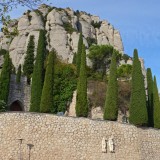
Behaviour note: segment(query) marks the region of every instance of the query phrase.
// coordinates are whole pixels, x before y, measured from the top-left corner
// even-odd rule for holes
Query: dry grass
[[[90,103],[90,105],[92,108],[100,106],[103,109],[105,101],[106,93],[107,86],[105,82],[101,81],[90,80],[89,82],[88,80],[88,96]],[[118,105],[120,110],[124,113],[128,110],[129,106],[131,91],[130,83],[128,82],[120,82],[119,80],[118,85],[118,93],[119,91],[118,100]]]

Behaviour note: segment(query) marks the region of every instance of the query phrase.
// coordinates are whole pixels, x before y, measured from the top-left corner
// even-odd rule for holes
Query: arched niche
[[[10,106],[10,111],[24,111],[24,107],[22,103],[18,100],[14,101]]]

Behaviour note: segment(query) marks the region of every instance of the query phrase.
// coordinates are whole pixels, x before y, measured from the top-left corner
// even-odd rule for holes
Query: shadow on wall
[[[24,107],[22,103],[18,100],[14,101],[9,107],[9,110],[12,111],[24,111]]]

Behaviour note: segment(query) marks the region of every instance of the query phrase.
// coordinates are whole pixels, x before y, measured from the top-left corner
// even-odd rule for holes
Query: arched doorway
[[[19,101],[17,100],[13,102],[10,106],[10,111],[24,111],[24,109],[22,103]]]

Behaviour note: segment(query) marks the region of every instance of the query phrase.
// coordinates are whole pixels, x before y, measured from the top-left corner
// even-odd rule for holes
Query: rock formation
[[[35,35],[35,43],[37,48],[37,44],[39,35],[39,30],[44,29],[46,30],[47,48],[50,52],[54,47],[57,51],[58,55],[64,62],[71,63],[73,59],[73,55],[77,52],[77,48],[79,36],[79,33],[82,32],[84,37],[84,43],[87,49],[91,40],[95,43],[99,45],[104,44],[109,44],[113,46],[118,50],[123,53],[123,46],[121,38],[119,31],[115,29],[109,22],[105,21],[101,21],[99,17],[82,12],[76,11],[76,12],[69,8],[64,9],[52,7],[45,5],[41,5],[37,10],[31,11],[26,11],[20,19],[11,21],[7,26],[3,26],[2,31],[4,32],[0,32],[0,48],[4,49],[9,50],[14,66],[17,68],[19,64],[23,64],[29,37],[31,35]]]

